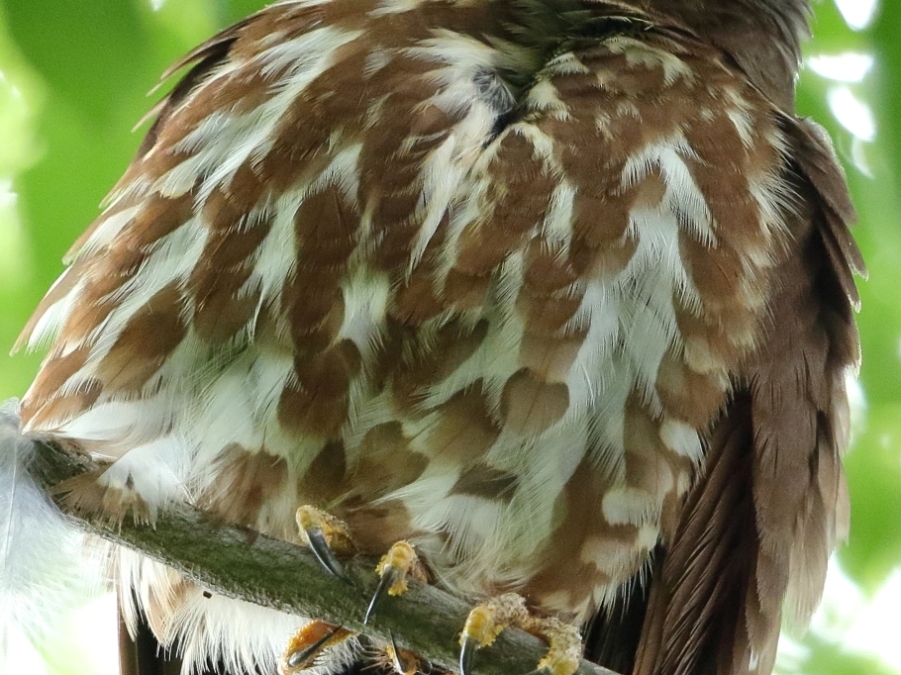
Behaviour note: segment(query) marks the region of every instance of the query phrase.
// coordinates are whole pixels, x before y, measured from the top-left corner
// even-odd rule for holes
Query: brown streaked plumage
[[[769,675],[786,598],[792,615],[807,618],[818,600],[830,551],[845,534],[847,504],[839,456],[847,443],[844,374],[858,362],[853,274],[864,268],[847,229],[854,216],[840,169],[821,130],[793,114],[793,84],[809,7],[796,0],[283,0],[216,36],[179,62],[191,70],[155,110],[156,121],[104,211],[71,251],[70,266],[38,308],[22,337],[30,345],[53,339],[41,372],[21,404],[24,431],[55,435],[109,462],[103,475],[70,486],[72,502],[116,520],[135,507],[146,518],[175,500],[188,499],[233,522],[293,541],[295,507],[308,503],[346,522],[358,551],[380,555],[400,538],[415,543],[438,583],[475,601],[514,590],[536,611],[577,626],[599,613],[589,653],[633,675]],[[121,552],[119,567],[127,618],[141,609],[157,640],[237,672],[271,668],[298,619],[212,597],[158,565]]]

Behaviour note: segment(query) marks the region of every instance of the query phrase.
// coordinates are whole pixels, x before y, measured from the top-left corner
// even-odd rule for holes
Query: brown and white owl
[[[569,673],[580,650],[578,628],[598,616],[584,640],[588,657],[632,675],[769,675],[783,612],[804,620],[818,602],[830,553],[847,529],[847,499],[839,456],[847,443],[845,373],[858,362],[853,273],[863,266],[847,228],[853,214],[842,175],[823,130],[794,113],[794,83],[810,10],[807,0],[282,0],[213,37],[176,65],[191,68],[154,111],[156,121],[102,213],[72,248],[66,269],[22,333],[21,346],[50,345],[42,368],[20,404],[21,437],[6,430],[3,451],[36,436],[56,438],[102,462],[102,470],[68,487],[70,507],[115,521],[134,516],[150,521],[169,504],[186,502],[269,536],[315,545],[326,558],[350,551],[378,556],[410,544],[425,577],[485,610],[533,623],[553,641],[547,672]],[[162,565],[123,549],[114,553],[124,614],[133,629],[144,622],[161,645],[178,647],[186,665],[232,675],[275,672],[285,643],[305,620],[209,593]],[[348,636],[342,658],[317,661],[320,672],[366,661]]]

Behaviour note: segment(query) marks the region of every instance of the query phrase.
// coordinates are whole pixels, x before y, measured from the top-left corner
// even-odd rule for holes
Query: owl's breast
[[[276,48],[244,28],[197,54],[214,62],[192,86],[177,90],[137,160],[35,319],[34,340],[55,330],[60,334],[22,409],[30,429],[54,432],[116,461],[101,481],[110,490],[134,489],[155,506],[185,495],[227,518],[291,540],[295,507],[308,502],[347,520],[363,552],[381,553],[398,538],[412,538],[447,585],[465,593],[517,588],[546,610],[582,617],[640,569],[651,548],[673,534],[682,498],[704,463],[704,436],[729,395],[735,369],[758,341],[770,292],[768,272],[780,258],[784,239],[783,142],[772,107],[711,48],[677,41],[663,33],[615,34],[567,49],[536,65],[539,52],[481,39],[476,28],[432,28],[405,15],[368,17],[368,32],[339,12],[333,26],[300,7],[271,29],[283,37]]]
[[[397,534],[400,521],[449,585],[473,593],[516,588],[545,609],[579,617],[611,597],[641,567],[656,544],[674,535],[682,498],[704,465],[704,437],[730,394],[733,374],[768,325],[769,272],[784,254],[783,140],[770,105],[709,54],[699,57],[666,40],[640,42],[620,36],[593,48],[559,55],[539,72],[516,117],[485,147],[414,263],[384,289],[384,316],[359,348],[372,347],[360,366],[362,403],[350,408],[346,517],[366,531]],[[346,317],[366,313],[348,306]],[[371,487],[372,476],[390,477]]]

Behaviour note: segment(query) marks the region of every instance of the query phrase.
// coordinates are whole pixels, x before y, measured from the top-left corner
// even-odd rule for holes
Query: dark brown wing
[[[790,143],[792,163],[788,180],[796,197],[788,221],[791,239],[783,261],[775,268],[767,335],[741,372],[736,373],[737,392],[712,433],[705,475],[688,496],[677,533],[654,579],[634,674],[639,675],[677,675],[769,673],[773,663],[784,601],[791,616],[806,621],[820,599],[830,553],[847,532],[847,498],[840,457],[848,441],[845,376],[859,358],[858,338],[852,315],[857,298],[851,274],[863,271],[863,263],[847,227],[855,218],[841,170],[823,133],[813,123],[785,119],[783,126]]]

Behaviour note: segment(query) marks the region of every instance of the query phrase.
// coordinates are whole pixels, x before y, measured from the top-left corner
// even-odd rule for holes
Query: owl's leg
[[[427,582],[427,576],[425,568],[411,544],[406,541],[402,540],[393,544],[389,550],[381,559],[376,568],[377,572],[380,576],[380,580],[369,604],[363,622],[366,624],[386,595],[396,596],[405,592],[408,587],[408,578],[412,578],[418,581]]]
[[[297,509],[296,519],[300,532],[306,543],[319,561],[329,572],[339,577],[343,577],[343,568],[337,556],[352,556],[356,551],[348,527],[342,521],[327,513],[309,505],[305,505]]]
[[[314,620],[307,624],[291,638],[279,664],[279,675],[294,675],[314,666],[317,659],[327,650],[343,642],[354,635],[351,631],[320,620]]]
[[[582,651],[581,637],[577,627],[554,618],[533,617],[526,608],[525,599],[515,593],[508,593],[493,598],[471,610],[460,638],[461,648],[459,662],[460,675],[469,675],[472,671],[473,658],[477,649],[491,645],[505,628],[515,626],[548,641],[550,649],[538,664],[535,673],[543,672],[552,675],[572,675],[578,668]]]

